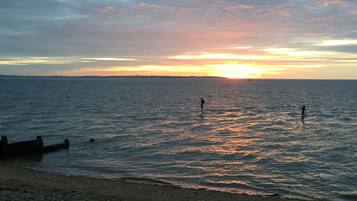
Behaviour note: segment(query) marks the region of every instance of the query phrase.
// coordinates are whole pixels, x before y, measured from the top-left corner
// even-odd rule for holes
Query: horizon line
[[[216,76],[160,76],[150,75],[144,76],[146,75],[141,75],[115,76],[103,76],[99,75],[77,76],[72,76],[50,75],[1,75],[0,73],[0,78],[2,77],[15,78],[13,77],[34,78],[105,78],[157,78],[196,78],[215,79],[236,80],[320,80],[322,81],[326,80],[337,81],[341,80],[342,81],[357,81],[357,79],[344,79],[338,78],[340,79],[326,78],[231,78]]]

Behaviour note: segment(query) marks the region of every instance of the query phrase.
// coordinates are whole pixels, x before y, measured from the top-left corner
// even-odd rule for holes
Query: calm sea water
[[[343,199],[356,199],[357,191],[357,81],[326,81],[242,80],[190,78],[17,78],[0,78],[0,134],[8,136],[10,142],[25,139],[31,139],[41,134],[47,144],[61,142],[65,138],[69,138],[72,144],[71,150],[47,154],[38,161],[20,161],[34,168],[71,175],[87,175],[97,177],[116,178],[128,176],[144,178],[153,178],[187,187],[204,188],[240,193],[269,194],[276,193],[287,197]],[[304,126],[300,120],[300,106],[306,104],[307,112]],[[199,99],[201,96],[206,100],[204,116],[200,117]],[[88,143],[90,138],[95,138],[95,143]]]

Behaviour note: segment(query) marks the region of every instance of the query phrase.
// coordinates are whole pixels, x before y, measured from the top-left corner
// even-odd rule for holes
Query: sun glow
[[[115,75],[124,76],[147,75],[171,76],[175,76],[179,75],[184,76],[215,76],[229,78],[258,78],[263,77],[264,74],[271,74],[275,72],[280,69],[264,66],[260,66],[251,64],[231,63],[219,63],[215,64],[211,64],[195,66],[173,66],[151,65],[147,65],[131,67],[127,66],[122,66],[107,68],[84,68],[65,72],[58,72],[55,74],[64,75],[95,75],[110,76]]]
[[[229,78],[256,78],[261,77],[265,70],[256,66],[245,64],[216,64],[212,65],[209,65],[215,68],[213,73],[218,76]]]
[[[333,63],[336,67],[343,65],[344,67],[355,66],[356,57],[355,53],[338,52],[326,50],[318,50],[306,48],[294,48],[273,46],[264,48],[264,47],[255,48],[242,46],[237,48],[240,51],[232,50],[223,51],[219,53],[206,51],[186,53],[156,58],[151,60],[133,56],[121,57],[85,57],[53,58],[39,59],[34,57],[30,62],[38,64],[51,63],[58,61],[62,62],[91,63],[92,67],[53,72],[52,74],[59,75],[81,76],[85,75],[116,76],[214,76],[239,79],[240,78],[266,78],[277,77],[282,75],[293,76],[297,73],[308,71],[318,75],[320,71],[316,69],[322,69]],[[23,61],[24,59],[0,60],[0,64],[15,64],[19,65],[30,61]],[[93,65],[105,61],[100,68]],[[343,43],[351,43],[351,41],[343,41]]]

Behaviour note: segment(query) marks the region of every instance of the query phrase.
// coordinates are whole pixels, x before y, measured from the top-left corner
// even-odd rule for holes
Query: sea
[[[15,77],[1,76],[0,81],[0,135],[8,137],[9,143],[33,139],[37,136],[42,136],[45,145],[63,142],[64,139],[70,139],[71,149],[34,157],[13,159],[10,161],[35,169],[64,174],[116,179],[124,177],[147,178],[167,182],[184,187],[260,195],[270,195],[307,200],[317,198],[324,198],[330,200],[357,200],[357,81],[345,80],[280,80],[207,78],[153,77]],[[205,101],[204,110],[201,115],[200,100],[201,96]],[[302,104],[306,106],[305,116],[302,120],[301,111]],[[89,142],[92,137],[94,143]]]

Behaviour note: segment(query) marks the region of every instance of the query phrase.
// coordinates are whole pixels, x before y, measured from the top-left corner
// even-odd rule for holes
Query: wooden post
[[[1,139],[1,144],[7,144],[8,143],[7,136],[2,136]]]
[[[69,139],[65,139],[64,141],[64,145],[65,149],[69,149],[70,144]]]
[[[6,136],[2,136],[0,142],[0,157],[2,157],[3,153],[3,147],[6,146],[7,142],[7,137]]]
[[[36,138],[35,145],[40,151],[43,147],[43,143],[42,136],[38,136]]]
[[[3,136],[1,137],[0,146],[0,157],[1,157],[5,156],[6,152],[6,148],[8,143],[7,136]]]

